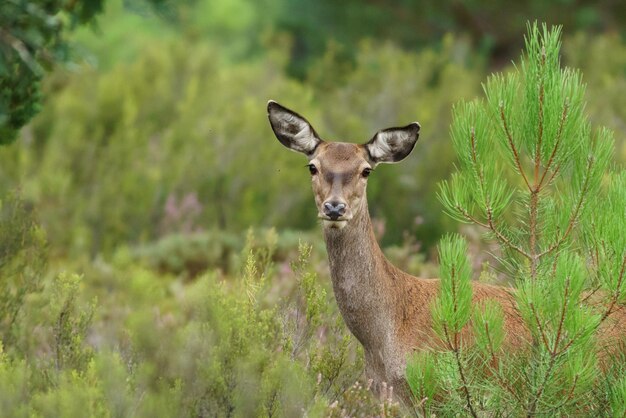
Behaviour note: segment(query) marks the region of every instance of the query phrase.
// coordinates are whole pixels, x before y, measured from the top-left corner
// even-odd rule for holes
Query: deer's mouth
[[[322,223],[325,228],[336,229],[340,229],[344,228],[347,224],[348,220],[336,220],[324,219],[323,218]]]
[[[325,215],[319,215],[318,218],[322,221],[322,225],[326,228],[341,229],[346,226],[351,217],[346,216],[342,216],[334,219]]]

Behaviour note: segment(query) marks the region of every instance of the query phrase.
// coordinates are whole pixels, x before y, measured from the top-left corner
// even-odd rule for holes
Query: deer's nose
[[[329,217],[333,220],[336,220],[345,213],[346,209],[346,204],[341,202],[333,201],[329,201],[324,203],[324,214]]]

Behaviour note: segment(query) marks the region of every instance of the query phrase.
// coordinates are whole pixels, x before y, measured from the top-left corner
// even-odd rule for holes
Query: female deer
[[[323,141],[308,122],[300,115],[271,100],[268,104],[269,121],[276,136],[283,145],[306,156],[319,218],[322,222],[329,260],[332,283],[337,303],[346,325],[364,348],[367,376],[373,380],[376,393],[384,381],[392,386],[400,399],[408,403],[411,397],[404,376],[407,357],[413,350],[440,345],[431,328],[430,305],[438,290],[438,280],[417,278],[399,270],[386,259],[375,238],[367,206],[366,189],[368,177],[378,164],[399,162],[410,154],[419,136],[420,125],[416,121],[404,127],[381,130],[366,144],[360,145],[349,143]],[[509,345],[519,346],[528,335],[509,289],[478,283],[473,283],[473,298],[475,302],[485,299],[495,299],[503,308]]]

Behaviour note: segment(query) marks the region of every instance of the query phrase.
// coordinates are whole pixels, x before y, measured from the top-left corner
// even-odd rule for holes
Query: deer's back
[[[432,328],[431,306],[439,291],[440,279],[421,279],[402,273],[406,282],[403,290],[398,287],[396,315],[396,334],[405,352],[432,347],[441,347],[443,343]],[[528,345],[531,335],[519,312],[515,299],[515,289],[487,284],[472,281],[473,305],[478,306],[488,300],[498,303],[502,308],[504,318],[505,340],[504,344],[507,348],[515,350]],[[613,309],[611,315],[601,324],[598,336],[598,350],[601,358],[604,353],[621,349],[626,335],[626,307],[616,305]],[[470,343],[472,338],[471,324],[468,324],[461,334],[461,340]],[[598,311],[602,312],[606,308],[598,303]]]
[[[399,301],[396,310],[396,334],[404,348],[408,351],[430,347],[442,347],[442,340],[433,332],[431,310],[432,304],[439,291],[440,279],[419,279],[404,273],[406,284],[403,290],[399,289],[395,299]],[[504,343],[512,348],[521,347],[531,337],[516,306],[513,289],[476,282],[472,282],[472,302],[474,306],[479,306],[488,300],[498,303],[502,308],[507,339]],[[471,325],[467,325],[461,334],[461,339],[467,342],[471,341]]]

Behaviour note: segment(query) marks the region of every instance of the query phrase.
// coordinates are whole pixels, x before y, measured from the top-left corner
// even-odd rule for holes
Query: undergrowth
[[[138,262],[127,255],[92,263],[87,267],[75,264],[81,274],[42,269],[32,273],[36,286],[27,280],[11,282],[13,299],[0,312],[7,320],[0,357],[0,409],[3,417],[88,417],[331,416],[362,416],[397,415],[398,405],[387,399],[373,398],[362,375],[362,352],[341,321],[325,276],[320,278],[311,262],[311,245],[300,242],[286,259],[276,257],[278,235],[271,229],[258,238],[251,231],[234,263],[239,273],[230,276],[212,269],[192,278],[184,274],[177,275]],[[37,260],[45,266],[45,241],[33,216],[16,197],[3,201],[4,207],[12,208],[4,219],[20,236],[38,238],[14,240],[12,250],[3,252],[0,272],[7,278],[16,266]]]

